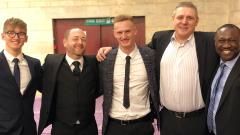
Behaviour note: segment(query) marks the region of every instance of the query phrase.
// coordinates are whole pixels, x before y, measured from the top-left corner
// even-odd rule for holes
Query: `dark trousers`
[[[207,135],[207,134],[206,115],[205,115],[204,111],[200,113],[193,116],[192,116],[181,118],[176,117],[176,115],[168,110],[164,108],[161,112],[160,115],[161,118],[159,119],[161,120],[160,125],[160,129],[161,135]]]
[[[68,125],[68,124],[62,122],[56,121],[52,126],[52,128],[51,135],[98,135],[98,131],[97,126],[95,121],[90,122],[86,125],[82,126],[81,124]]]
[[[152,121],[148,120],[150,121],[145,121],[123,125],[119,123],[114,122],[110,120],[109,119],[108,127],[106,133],[106,135],[153,135],[154,133],[154,128],[152,124]]]
[[[207,135],[216,135],[212,132]]]

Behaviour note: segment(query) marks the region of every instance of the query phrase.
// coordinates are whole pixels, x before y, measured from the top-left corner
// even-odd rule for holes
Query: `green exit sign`
[[[95,18],[93,19],[86,19],[85,21],[85,25],[112,25],[113,23],[113,18]]]

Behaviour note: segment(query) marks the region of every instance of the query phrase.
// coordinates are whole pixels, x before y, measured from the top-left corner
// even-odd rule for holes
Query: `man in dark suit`
[[[0,54],[0,117],[0,135],[37,135],[36,124],[34,120],[33,105],[35,97],[36,90],[40,89],[41,75],[41,66],[39,60],[28,56],[22,53],[22,48],[25,42],[27,42],[28,37],[27,34],[27,24],[23,20],[16,18],[8,18],[4,24],[3,33],[1,34],[2,38],[5,42],[5,48]]]
[[[196,6],[190,2],[180,2],[173,12],[173,21],[174,31],[164,31],[156,32],[153,37],[149,47],[155,50],[156,56],[156,71],[160,95],[160,101],[162,108],[160,114],[160,126],[161,135],[204,135],[207,133],[206,114],[204,110],[206,101],[207,89],[210,84],[211,75],[217,66],[218,57],[214,48],[214,33],[202,32],[194,32],[198,22],[198,14]],[[100,61],[104,59],[107,51],[102,49],[98,53],[97,57]]]
[[[212,135],[240,135],[239,123],[240,119],[240,107],[239,109],[240,103],[240,57],[239,58],[240,52],[240,29],[236,26],[232,24],[225,24],[217,29],[215,37],[215,45],[216,51],[219,55],[221,59],[219,67],[213,79],[211,89],[209,93],[208,115],[207,120],[208,128]]]
[[[154,58],[155,58],[153,50],[146,47],[137,47],[135,40],[137,34],[137,30],[135,25],[131,16],[125,15],[120,15],[114,18],[114,36],[118,42],[119,47],[114,49],[110,51],[105,61],[99,64],[100,72],[100,79],[104,97],[103,108],[103,129],[102,131],[104,135],[152,135],[154,131],[152,123],[153,117],[153,111],[157,112],[159,104],[157,84],[156,83]]]
[[[97,127],[94,115],[95,111],[95,99],[97,98],[99,85],[98,80],[98,68],[96,58],[83,55],[86,47],[86,33],[82,30],[78,28],[74,28],[66,31],[63,41],[64,46],[66,49],[66,55],[62,54],[52,54],[47,56],[44,63],[43,68],[44,71],[43,76],[43,90],[42,103],[40,117],[39,130],[38,135],[40,135],[45,127],[52,123],[52,128],[51,135],[97,135],[98,133]]]
[[[207,133],[206,118],[206,114],[204,110],[206,101],[207,89],[210,84],[211,75],[214,71],[217,65],[218,57],[214,50],[214,40],[213,33],[201,32],[194,32],[198,22],[198,14],[196,6],[189,2],[180,2],[176,7],[173,13],[173,19],[174,31],[164,31],[156,32],[153,37],[150,46],[156,53],[156,59],[157,67],[157,71],[160,89],[160,100],[162,107],[160,114],[161,123],[160,126],[161,135],[204,135]]]

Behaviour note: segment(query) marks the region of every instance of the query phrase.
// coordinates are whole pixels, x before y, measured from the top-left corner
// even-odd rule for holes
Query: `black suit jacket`
[[[0,53],[0,85],[0,134],[3,135],[36,135],[37,133],[36,128],[36,124],[34,120],[33,105],[35,97],[36,89],[40,89],[41,75],[41,68],[40,61],[37,59],[24,55],[24,57],[26,60],[28,64],[31,76],[31,79],[23,95],[21,94],[19,89],[13,76],[3,51],[1,52]]]
[[[109,113],[112,103],[113,87],[113,83],[114,67],[117,53],[118,49],[116,48],[109,52],[107,59],[100,63],[99,67],[100,79],[100,85],[103,91],[104,100],[103,103],[103,121],[102,130],[103,134],[105,134],[108,123]],[[155,72],[155,58],[154,51],[149,48],[145,47],[139,47],[139,50],[143,60],[147,73],[149,83],[149,87],[150,93],[152,111],[156,113],[159,109],[159,95],[157,87]],[[159,120],[159,117],[157,112],[157,120]]]
[[[210,86],[211,82],[211,77],[217,67],[219,59],[218,56],[215,51],[214,42],[214,33],[210,32],[194,32],[195,42],[196,46],[196,50],[198,62],[199,72],[200,83],[203,100],[206,102],[208,87]],[[153,37],[151,43],[149,44],[150,48],[154,49],[156,54],[156,70],[158,82],[159,84],[160,78],[160,62],[164,52],[170,42],[172,36],[174,32],[173,30],[168,30],[170,31],[164,31],[156,32]]]
[[[44,128],[53,123],[55,116],[55,104],[56,106],[55,98],[54,94],[56,90],[56,81],[58,72],[61,65],[61,64],[65,58],[65,54],[48,54],[46,58],[43,67],[43,83],[42,102],[40,114],[40,120],[38,130],[38,135],[40,135],[44,129]],[[92,57],[84,56],[84,60],[83,69],[81,74],[84,78],[84,76],[93,75],[97,77],[98,77],[98,71],[97,62],[95,57]],[[83,78],[83,84],[90,85],[92,80],[84,80]],[[97,90],[96,93],[96,99],[99,95],[98,91]]]
[[[240,129],[239,125],[240,119],[239,113],[240,115],[240,57],[239,57],[231,71],[226,81],[223,91],[218,108],[216,114],[215,118],[216,124],[216,129],[217,135],[240,135]],[[211,92],[211,88],[209,91],[209,97],[210,97]],[[208,98],[208,104],[210,100],[210,98]]]

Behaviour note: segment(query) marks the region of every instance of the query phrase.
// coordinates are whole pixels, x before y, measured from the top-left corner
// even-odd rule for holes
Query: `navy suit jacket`
[[[0,110],[0,134],[3,135],[36,135],[37,133],[36,128],[36,124],[34,120],[33,105],[35,97],[35,95],[37,88],[39,91],[41,84],[41,68],[40,61],[37,59],[24,55],[24,57],[26,60],[30,69],[31,79],[23,95],[21,94],[13,75],[9,67],[8,63],[4,54],[3,51],[0,54]]]
[[[216,125],[216,129],[217,135],[240,135],[240,129],[239,125],[240,119],[239,113],[240,115],[240,57],[239,57],[232,69],[226,81],[223,91],[218,108],[216,114],[215,119]],[[208,95],[208,104],[210,100],[210,98],[211,88],[208,89],[210,89]]]
[[[114,67],[118,48],[114,49],[108,53],[106,60],[100,63],[99,67],[100,79],[100,85],[103,91],[104,100],[103,103],[103,121],[102,130],[103,134],[105,134],[108,123],[109,114],[112,103],[113,87],[113,83]],[[155,70],[155,58],[154,51],[147,47],[139,47],[139,50],[143,60],[147,73],[147,75],[149,83],[150,99],[151,99],[150,102],[152,109],[153,112],[158,112],[159,108],[159,95],[157,87],[156,77]],[[159,118],[158,113],[156,114],[157,120],[159,120]]]

